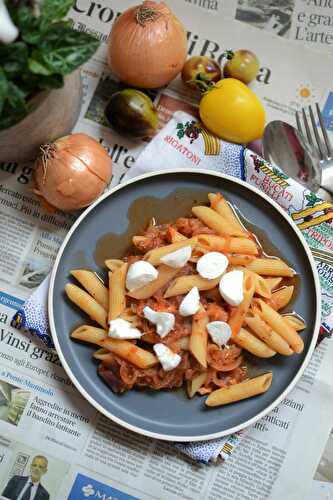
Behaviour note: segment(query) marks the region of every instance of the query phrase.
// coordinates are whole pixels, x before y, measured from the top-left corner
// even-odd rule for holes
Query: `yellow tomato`
[[[247,143],[259,138],[263,135],[265,123],[265,112],[261,102],[254,92],[241,81],[231,78],[226,78],[219,81],[212,89],[205,93],[201,100],[199,109],[201,120],[207,129],[219,137],[225,140],[238,143]]]

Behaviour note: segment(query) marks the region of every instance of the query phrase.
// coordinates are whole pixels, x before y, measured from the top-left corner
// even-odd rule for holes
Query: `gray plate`
[[[314,262],[300,232],[278,205],[256,189],[239,180],[207,171],[182,170],[165,172],[141,177],[115,188],[83,213],[69,232],[59,252],[52,274],[49,297],[49,312],[52,334],[62,363],[72,381],[85,398],[104,414],[123,426],[142,434],[167,440],[188,441],[210,439],[225,435],[250,425],[270,411],[283,399],[299,378],[309,360],[314,348],[320,321],[319,283]],[[93,346],[71,341],[68,334],[71,330],[88,319],[66,299],[63,288],[70,279],[70,269],[82,267],[102,271],[95,259],[97,242],[106,241],[110,232],[123,234],[128,226],[128,210],[138,223],[132,221],[131,230],[136,230],[157,213],[166,221],[176,216],[188,214],[190,205],[207,199],[207,193],[221,191],[247,218],[268,235],[270,240],[301,277],[300,289],[292,307],[306,320],[307,328],[302,335],[305,345],[304,353],[288,357],[276,356],[268,360],[256,359],[253,374],[273,371],[273,384],[266,394],[220,408],[205,408],[203,397],[197,397],[188,401],[183,390],[174,392],[130,391],[122,395],[115,395],[96,374],[96,365],[92,360]],[[113,249],[109,248],[107,257],[114,257]],[[146,196],[155,197],[147,201]],[[100,251],[99,260],[103,257]]]

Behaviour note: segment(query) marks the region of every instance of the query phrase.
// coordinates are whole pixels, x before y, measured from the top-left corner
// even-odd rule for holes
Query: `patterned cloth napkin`
[[[333,221],[333,205],[323,201],[288,177],[278,167],[271,165],[250,150],[238,145],[227,143],[212,136],[190,115],[183,112],[176,112],[171,120],[145,148],[124,180],[132,178],[144,173],[176,168],[206,168],[238,177],[256,186],[270,196],[284,208],[302,231],[309,245],[319,250],[325,249],[333,252],[333,226],[329,223]],[[37,336],[49,347],[54,347],[50,334],[47,315],[47,298],[49,277],[43,282],[17,312],[13,318],[12,325],[19,329],[24,329]],[[198,462],[207,463],[220,457],[224,459],[228,458],[239,441],[242,433],[238,433],[223,438],[210,441],[190,443],[175,443],[177,448]],[[324,261],[318,261],[318,267],[322,289],[322,304],[323,320],[320,331],[320,339],[332,335],[333,319],[333,267]]]

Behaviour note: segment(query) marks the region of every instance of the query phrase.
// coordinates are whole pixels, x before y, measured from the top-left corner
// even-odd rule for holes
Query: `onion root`
[[[43,176],[42,183],[45,184],[47,174],[48,162],[54,158],[56,151],[56,147],[54,143],[46,143],[48,144],[41,145],[40,147],[41,155],[40,153],[40,158],[42,163],[43,171]]]
[[[148,6],[140,5],[136,11],[135,16],[137,23],[144,27],[147,22],[151,22],[154,21],[159,18],[162,14],[158,11],[151,7],[146,7]]]

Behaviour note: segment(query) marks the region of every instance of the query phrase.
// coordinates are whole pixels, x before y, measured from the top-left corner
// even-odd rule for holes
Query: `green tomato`
[[[234,52],[232,59],[226,64],[223,70],[224,76],[234,78],[239,80],[246,84],[250,83],[257,75],[260,68],[259,61],[256,55],[252,52],[248,50],[242,49]]]
[[[157,131],[159,119],[157,110],[150,98],[142,92],[134,89],[125,89],[113,94],[105,109],[105,115],[107,120],[114,129],[121,134],[127,135],[136,138],[141,138],[153,136]]]

